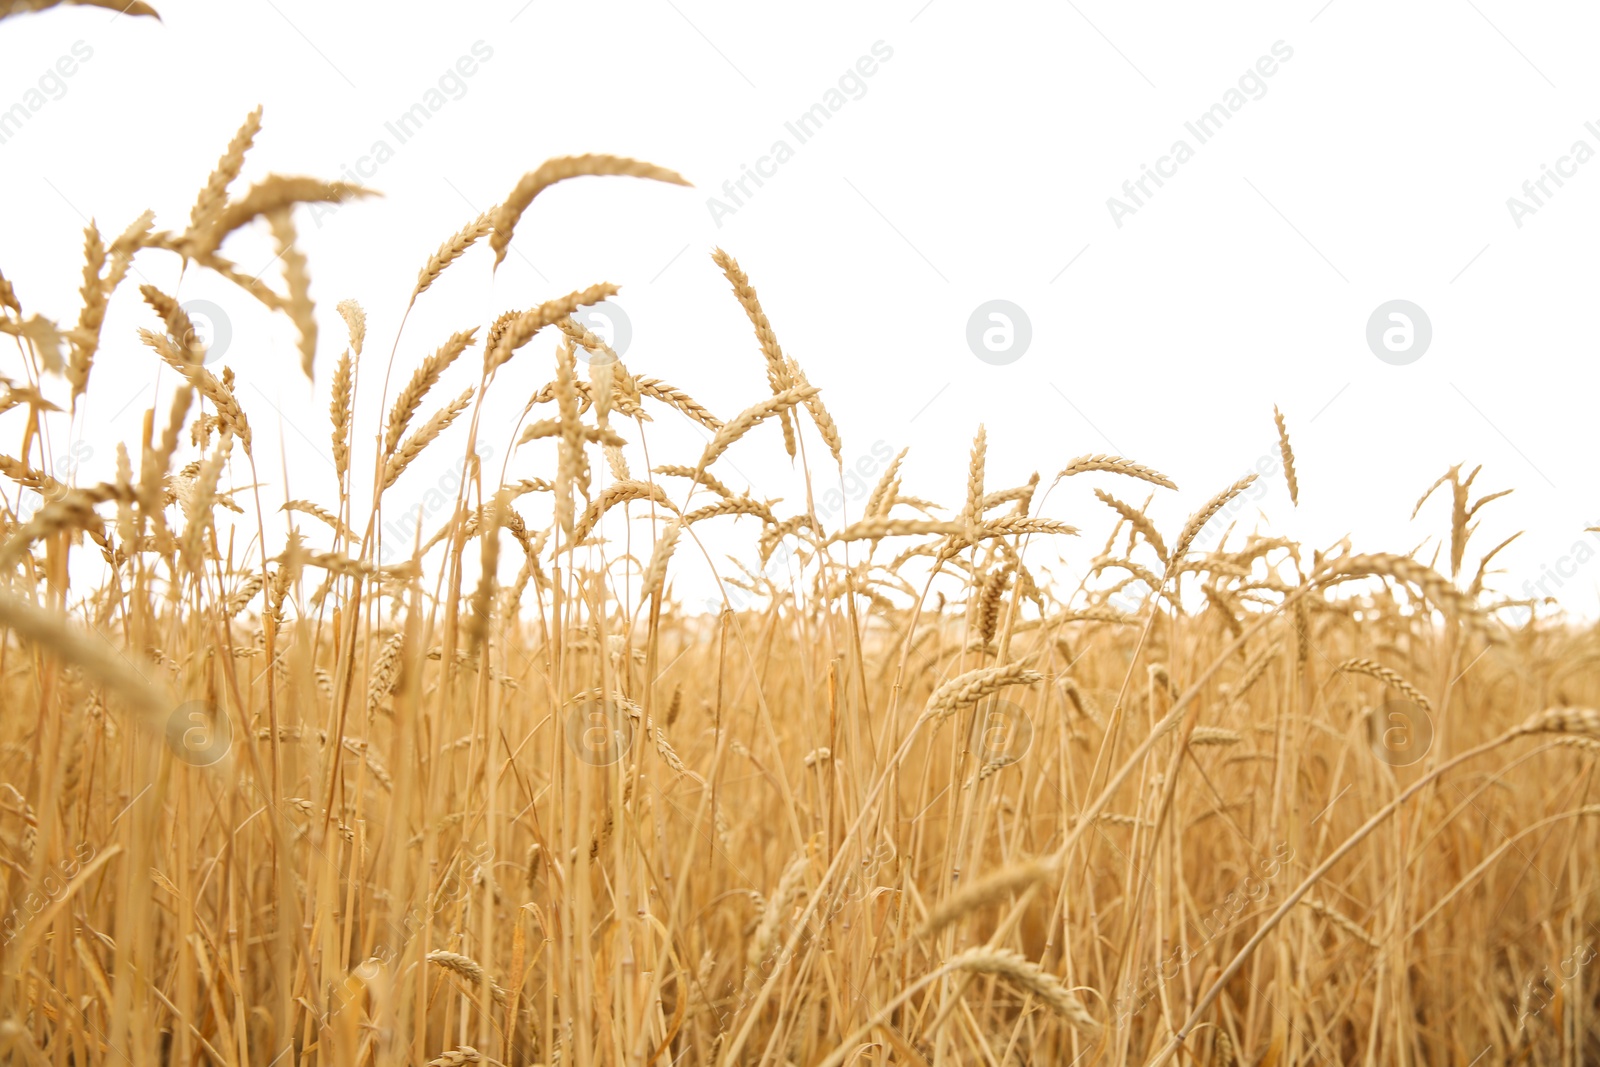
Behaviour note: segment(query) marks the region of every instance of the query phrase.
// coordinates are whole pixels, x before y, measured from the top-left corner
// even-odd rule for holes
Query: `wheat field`
[[[1249,478],[1206,497],[1181,528],[1158,529],[1145,498],[1179,489],[1158,470],[1119,456],[1064,453],[1040,471],[990,471],[978,427],[961,499],[938,504],[912,496],[916,456],[893,457],[855,514],[824,524],[813,501],[841,482],[844,432],[779,337],[734,255],[712,254],[752,332],[746,356],[771,388],[724,418],[619,357],[572,315],[617,291],[601,283],[439,338],[408,335],[341,302],[344,337],[320,333],[294,212],[366,191],[303,177],[238,178],[262,124],[257,110],[228,145],[185,222],[163,230],[149,212],[115,235],[89,229],[77,319],[45,316],[0,278],[3,368],[0,542],[0,1050],[15,1064],[650,1065],[1589,1063],[1600,1061],[1595,945],[1600,634],[1491,591],[1507,513],[1468,468],[1412,473],[1437,536],[1406,554],[1303,545],[1225,521]],[[331,388],[325,437],[337,480],[314,499],[284,497],[227,368],[211,362],[176,294],[129,281],[136,256],[219,277],[293,324],[301,341],[282,363]],[[140,439],[118,443],[110,481],[64,485],[52,472],[49,438],[92,388],[103,342],[164,374]],[[448,270],[488,277],[551,184],[590,175],[685,183],[673,170],[611,155],[550,159],[421,263],[411,306]],[[409,543],[385,543],[385,497],[428,449],[463,461],[447,508]],[[781,448],[804,476],[805,498],[778,502],[728,485],[727,455]],[[742,543],[738,564],[715,560],[721,612],[688,609],[676,582],[686,559],[705,558],[711,530]],[[253,229],[276,242],[278,270],[259,281],[226,256],[230,237]],[[706,442],[697,455],[649,455],[650,426],[692,422]],[[488,391],[530,397],[515,428],[479,422]],[[101,338],[112,301],[142,309],[137,338]],[[1289,492],[1301,496],[1287,419],[1274,411]],[[476,382],[454,397],[435,389],[453,366]],[[1089,575],[1074,586],[1048,573],[1062,556]],[[361,392],[381,396],[380,423],[355,417]],[[478,459],[491,437],[505,468]],[[1110,527],[1090,544],[1075,525]]]

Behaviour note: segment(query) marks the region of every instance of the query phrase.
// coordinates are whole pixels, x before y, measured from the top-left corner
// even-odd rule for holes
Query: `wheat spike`
[[[32,544],[61,531],[92,530],[102,527],[103,523],[94,509],[97,505],[131,495],[129,488],[115,483],[103,483],[94,487],[69,489],[61,496],[44,504],[27,522],[13,528],[11,535],[0,552],[0,572],[12,567],[25,555]]]
[[[367,327],[365,311],[360,303],[353,299],[346,299],[338,302],[336,309],[346,324],[350,346],[357,358],[362,354]]]
[[[1181,560],[1196,537],[1215,515],[1219,511],[1247,489],[1257,480],[1257,475],[1249,474],[1215,496],[1189,518],[1182,530],[1171,556],[1171,563]]]
[[[718,459],[732,444],[766,419],[785,413],[814,393],[815,386],[791,388],[749,407],[716,432],[713,438],[707,445],[696,468],[697,476]]]
[[[781,395],[798,384],[791,377],[789,366],[755,291],[748,278],[735,259],[720,247],[713,251],[713,260],[723,272],[751,323],[766,364],[769,385],[774,395]],[[791,459],[795,458],[797,448],[794,428],[790,421],[788,412],[785,408],[778,413],[783,433],[785,448]]]
[[[397,396],[388,417],[384,443],[384,454],[388,456],[393,454],[411,419],[415,414],[427,394],[459,356],[475,342],[476,327],[468,330],[455,332],[443,345],[419,365],[406,385]]]
[[[786,916],[796,896],[804,886],[806,873],[809,863],[806,855],[802,854],[793,859],[785,869],[774,892],[767,899],[763,908],[762,917],[748,950],[748,959],[753,965],[765,957],[776,939],[780,925]]]
[[[1052,877],[1056,872],[1049,865],[1036,862],[1027,862],[1007,867],[969,884],[954,892],[929,913],[919,932],[924,937],[932,936],[966,915],[990,906]]]
[[[504,1003],[507,997],[506,991],[496,984],[488,982],[487,975],[479,963],[468,956],[443,950],[436,950],[428,953],[427,961],[455,974],[473,985],[479,986],[488,984],[496,1003]]]
[[[510,359],[518,349],[525,345],[542,329],[569,317],[579,307],[595,304],[614,296],[619,290],[617,286],[601,283],[545,303],[521,313],[506,323],[501,332],[485,350],[485,374],[491,374]]]
[[[668,564],[676,548],[683,524],[681,519],[674,519],[668,523],[655,543],[650,561],[643,576],[641,602],[654,597],[659,604],[664,594],[665,578]]]
[[[1431,714],[1432,710],[1431,702],[1409,682],[1396,672],[1372,660],[1361,658],[1352,658],[1342,662],[1334,668],[1334,673],[1357,673],[1378,679],[1387,685],[1403,693],[1425,713]]]
[[[342,537],[354,540],[355,535],[349,528],[334,515],[312,501],[306,500],[290,500],[283,505],[281,510],[299,512],[313,516],[328,526]]]
[[[381,489],[386,490],[394,484],[405,470],[429,444],[439,436],[466,409],[474,391],[469,387],[455,399],[437,412],[421,427],[394,450],[385,467]]]
[[[957,535],[965,533],[967,528],[963,523],[935,520],[909,519],[869,518],[857,521],[833,536],[831,540],[846,541],[866,539],[878,539],[890,536],[913,536],[934,534]]]
[[[724,484],[713,475],[705,471],[698,471],[694,468],[684,465],[661,465],[652,469],[652,473],[685,478],[695,481],[726,499],[736,495]]]
[[[1097,488],[1095,494],[1097,498],[1114,510],[1136,530],[1144,536],[1163,564],[1169,562],[1169,553],[1162,537],[1142,509],[1136,508]],[[1158,589],[1160,581],[1147,583]]]
[[[483,1062],[485,1057],[473,1046],[461,1045],[455,1049],[447,1051],[439,1056],[427,1061],[427,1067],[461,1067],[466,1064]]]
[[[682,390],[653,378],[638,378],[635,383],[641,395],[649,397],[668,404],[706,428],[715,432],[723,429],[724,423]]]
[[[805,399],[805,404],[819,433],[834,459],[836,464],[842,464],[842,443],[837,426],[824,404],[819,391],[813,393]],[[804,388],[810,385],[803,371],[792,358],[785,358],[790,378],[797,386]]]
[[[405,635],[397,631],[386,639],[371,669],[368,685],[367,707],[370,712],[375,711],[394,689],[402,670]]]
[[[1475,621],[1479,613],[1476,603],[1434,570],[1408,557],[1383,553],[1375,553],[1340,557],[1326,561],[1319,574],[1319,583],[1324,585],[1343,580],[1373,576],[1393,578],[1421,589],[1430,600],[1464,620]]]
[[[146,302],[161,318],[169,336],[179,347],[180,351],[188,354],[191,362],[200,362],[204,354],[191,319],[177,301],[152,285],[140,285],[140,292]]]
[[[73,624],[62,616],[0,589],[0,626],[11,630],[20,640],[43,647],[78,667],[137,712],[145,723],[158,733],[164,729],[173,705],[171,698],[154,679],[160,676],[153,664],[139,664],[143,658],[116,648],[103,638]]]
[[[1093,471],[1103,471],[1122,474],[1140,479],[1162,487],[1175,490],[1177,486],[1167,477],[1152,469],[1118,456],[1102,454],[1090,454],[1075,458],[1066,465],[1057,477],[1062,478]]]
[[[339,481],[343,484],[349,472],[349,453],[353,395],[353,363],[351,350],[347,348],[342,354],[335,371],[329,408],[332,452]]]
[[[976,617],[981,646],[988,647],[993,641],[997,631],[1000,605],[1006,590],[1016,570],[1015,566],[1009,564],[987,574],[978,587]]]
[[[1600,711],[1588,708],[1572,707],[1553,707],[1530,717],[1513,732],[1519,735],[1546,733],[1556,733],[1580,735],[1600,739]]]
[[[866,518],[886,518],[896,497],[899,483],[899,470],[910,448],[903,448],[885,469],[869,496],[863,513]]]
[[[611,508],[630,501],[651,500],[670,510],[676,510],[663,489],[652,483],[633,481],[620,481],[608,485],[590,505],[575,527],[573,541],[583,541]]]
[[[419,271],[417,281],[408,303],[414,304],[417,298],[430,287],[445,270],[458,259],[480,239],[493,231],[492,212],[485,212],[444,242]]]
[[[1237,731],[1216,727],[1209,727],[1197,726],[1190,735],[1189,743],[1191,747],[1220,746],[1228,746],[1242,742],[1244,736]]]
[[[1375,950],[1380,948],[1380,943],[1363,927],[1337,909],[1317,898],[1305,897],[1299,903],[1303,905],[1358,941]]]
[[[979,948],[960,953],[946,962],[947,969],[1002,976],[1010,979],[1023,989],[1033,994],[1077,1028],[1091,1034],[1098,1033],[1100,1026],[1078,999],[1053,976],[1045,972],[1037,965],[1011,950]]]
[[[966,502],[963,519],[968,539],[975,541],[977,524],[982,520],[987,443],[986,428],[980,424],[971,449],[968,472]]]
[[[731,515],[747,515],[760,518],[770,525],[775,525],[777,521],[770,509],[760,502],[747,497],[731,497],[708,505],[686,514],[683,518],[683,525],[687,526],[708,518]]]
[[[247,117],[234,136],[199,194],[191,211],[190,233],[198,233],[207,229],[226,201],[227,189],[240,173],[244,159],[261,127],[262,107],[258,105]]]
[[[0,306],[5,308],[12,312],[20,318],[22,311],[22,306],[16,296],[12,283],[4,277],[3,273],[0,273]]]
[[[923,714],[923,719],[943,719],[1006,687],[1017,685],[1031,685],[1043,680],[1043,675],[1019,662],[999,666],[974,669],[947,681],[934,690],[928,701]]]
[[[197,569],[202,561],[203,535],[210,523],[216,498],[216,487],[225,461],[231,449],[233,438],[231,431],[224,430],[213,452],[200,466],[189,488],[189,497],[185,504],[185,532],[183,551],[191,570]]]
[[[1294,455],[1287,430],[1285,418],[1275,404],[1274,409],[1274,418],[1278,434],[1280,452],[1286,482],[1293,506],[1298,506],[1298,485]]]
[[[1210,1067],[1238,1067],[1238,1061],[1235,1052],[1233,1043],[1227,1031],[1219,1027],[1215,1031],[1213,1042],[1213,1052],[1210,1063]]]
[[[73,406],[86,388],[95,353],[98,349],[101,329],[104,320],[108,295],[101,277],[107,257],[107,252],[97,228],[92,220],[85,229],[83,281],[80,291],[83,301],[77,326],[70,335],[72,351],[67,370],[67,377],[72,387]]]
[[[314,202],[339,203],[368,196],[381,195],[368,188],[344,182],[324,182],[313,178],[270,175],[252,186],[240,199],[230,202],[214,213],[208,226],[189,235],[182,247],[194,258],[205,259],[215,252],[226,237],[258,217],[269,215],[297,204]]]
[[[308,379],[312,379],[318,333],[313,304],[309,294],[310,280],[306,259],[297,246],[296,232],[289,209],[282,208],[268,213],[269,223],[276,242],[288,291],[287,311],[298,331],[302,371]]]
[[[538,194],[555,183],[579,176],[631,176],[686,186],[691,184],[674,172],[652,164],[622,157],[599,154],[590,154],[570,157],[553,158],[522,177],[502,204],[493,211],[493,232],[490,243],[496,254],[495,267],[503,261],[518,221]]]

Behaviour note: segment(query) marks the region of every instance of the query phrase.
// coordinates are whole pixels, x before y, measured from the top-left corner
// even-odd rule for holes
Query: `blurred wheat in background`
[[[421,363],[371,349],[362,307],[339,303],[347,337],[322,341],[294,223],[297,204],[347,202],[367,189],[295,176],[236,182],[262,124],[258,109],[229,144],[181,228],[161,229],[149,212],[115,234],[88,227],[77,321],[43,316],[0,277],[4,487],[0,526],[0,1050],[15,1064],[684,1064],[1595,1063],[1600,1054],[1595,945],[1600,643],[1592,626],[1552,623],[1491,592],[1494,571],[1478,470],[1450,469],[1418,501],[1443,535],[1412,553],[1371,554],[1218,528],[1249,478],[1208,499],[1179,530],[1159,530],[1132,494],[1176,491],[1160,472],[1119,456],[1060,456],[1042,472],[991,472],[979,427],[961,499],[942,506],[910,495],[914,456],[889,461],[858,513],[828,527],[812,501],[842,480],[842,431],[779,337],[734,255],[715,250],[771,390],[719,419],[679,384],[637,374],[573,314],[617,292],[601,283],[421,344]],[[318,498],[274,499],[229,368],[215,365],[175,294],[128,282],[134,260],[163,257],[223,278],[294,324],[300,344],[283,362],[332,382],[327,434],[338,482]],[[115,479],[83,486],[54,474],[47,437],[89,391],[111,300],[144,303],[138,340],[164,387],[139,440],[116,445]],[[687,184],[670,169],[590,154],[549,160],[422,264],[410,305],[481,242],[500,260],[543,189],[576,176],[616,175]],[[428,449],[449,449],[460,476],[425,528],[385,522],[385,496]],[[723,611],[691,612],[674,592],[678,565],[719,525],[745,535],[744,563],[715,562]],[[730,451],[780,448],[805,476],[805,500],[775,501],[727,485]],[[226,257],[230,235],[266,232],[280,255],[270,284]],[[704,431],[699,454],[650,455],[648,426],[671,418]],[[479,425],[488,390],[530,396],[517,427]],[[1046,571],[1066,551],[1090,561],[1088,580],[1069,588]],[[477,369],[474,387],[442,397],[434,389],[457,360]],[[1301,495],[1286,418],[1274,411],[1289,494]],[[382,424],[357,426],[355,394],[380,392]],[[1072,536],[1104,518],[1113,532],[1097,549]]]

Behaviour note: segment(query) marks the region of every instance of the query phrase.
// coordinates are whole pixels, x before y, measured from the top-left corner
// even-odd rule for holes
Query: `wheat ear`
[[[1293,505],[1298,506],[1298,483],[1293,450],[1290,441],[1284,416],[1274,405],[1274,419],[1278,434],[1280,452],[1287,486]]]
[[[952,957],[946,965],[949,969],[1006,977],[1041,1000],[1074,1026],[1090,1034],[1098,1033],[1100,1025],[1079,1000],[1054,977],[1031,961],[1011,950],[983,948],[975,948]]]
[[[244,159],[261,127],[262,107],[258,105],[247,117],[234,136],[199,194],[191,212],[190,232],[197,233],[207,228],[226,201],[227,189],[240,173]]]
[[[1009,686],[1035,684],[1043,679],[1043,675],[1019,662],[999,666],[974,669],[947,681],[934,690],[928,701],[922,719],[942,719],[976,703],[987,696]]]
[[[932,936],[969,913],[980,910],[1043,881],[1053,875],[1054,869],[1042,863],[1028,862],[1010,866],[969,884],[951,895],[930,912],[919,932],[924,937]]]
[[[458,259],[479,240],[493,230],[491,213],[486,211],[444,242],[419,271],[417,281],[407,306],[414,304],[418,297],[429,288],[446,269]]]
[[[503,261],[515,228],[522,215],[539,193],[557,182],[580,176],[631,176],[686,186],[691,184],[673,171],[648,163],[627,158],[600,154],[587,154],[578,156],[553,158],[522,177],[502,204],[495,209],[492,216],[493,233],[490,242],[495,252],[495,268]]]
[[[1140,479],[1165,488],[1176,489],[1176,485],[1169,478],[1150,468],[1118,456],[1102,454],[1082,455],[1069,462],[1057,477],[1064,478],[1085,472],[1100,471],[1116,473]]]

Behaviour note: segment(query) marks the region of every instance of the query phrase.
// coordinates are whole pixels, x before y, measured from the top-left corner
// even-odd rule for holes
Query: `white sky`
[[[497,275],[481,247],[424,297],[399,343],[402,374],[453,331],[601,280],[616,282],[633,328],[629,369],[673,381],[726,418],[764,394],[766,378],[748,327],[708,254],[721,243],[751,274],[783,344],[819,386],[845,433],[847,461],[910,445],[906,491],[956,501],[976,424],[989,426],[991,485],[1012,485],[1085,452],[1117,452],[1168,472],[1183,491],[1158,495],[1155,513],[1168,529],[1275,448],[1271,405],[1285,410],[1300,462],[1299,510],[1276,477],[1242,517],[1320,544],[1350,532],[1359,548],[1406,551],[1449,524],[1444,500],[1409,522],[1416,495],[1451,463],[1485,464],[1478,488],[1518,490],[1485,512],[1480,550],[1521,528],[1502,590],[1562,569],[1559,594],[1574,610],[1593,611],[1600,573],[1574,543],[1600,548],[1594,452],[1593,230],[1600,219],[1600,163],[1561,163],[1579,140],[1600,151],[1600,77],[1589,54],[1600,17],[1576,3],[1525,7],[1492,0],[1387,5],[1361,0],[1195,5],[925,3],[770,5],[654,0],[594,6],[540,0],[448,5],[164,0],[164,23],[72,8],[0,22],[0,114],[20,103],[30,114],[0,147],[0,266],[31,310],[74,321],[84,218],[94,216],[109,239],[148,206],[174,230],[244,114],[263,103],[266,123],[245,171],[337,177],[384,139],[395,152],[369,179],[387,198],[299,218],[324,327],[314,390],[298,372],[290,326],[216,279],[190,273],[178,295],[216,301],[231,318],[230,363],[256,427],[264,493],[328,499],[326,395],[344,335],[333,304],[354,296],[370,315],[366,388],[377,382],[417,270],[437,245],[547,157],[593,151],[638,157],[681,171],[695,190],[614,178],[565,182],[536,201]],[[146,252],[110,316],[87,407],[50,437],[57,454],[84,456],[80,482],[106,475],[118,440],[135,441],[159,362],[132,335],[153,320],[136,296],[139,281],[179,288],[174,257]],[[1415,302],[1431,319],[1432,345],[1409,366],[1381,362],[1366,345],[1368,317],[1395,298]],[[993,298],[1019,305],[1032,323],[1030,348],[1006,366],[980,361],[967,344],[968,317]],[[532,347],[503,373],[485,426],[497,466],[525,396],[549,377],[548,346]],[[733,452],[724,479],[798,502],[774,428]],[[1183,139],[1194,152],[1119,228],[1106,202]],[[783,140],[793,152],[737,210],[717,217],[707,202]],[[661,413],[651,441],[653,462],[694,462],[699,439]],[[1109,513],[1080,485],[1051,497],[1051,514],[1100,531]],[[1518,221],[1506,203],[1547,165],[1573,172]],[[446,473],[460,436],[393,491],[415,502]],[[442,87],[443,104],[404,145],[384,126]],[[1243,103],[1204,144],[1186,126],[1241,85]],[[838,111],[803,145],[786,126],[839,87]],[[268,238],[251,231],[225,247],[247,269],[269,268]],[[545,472],[547,457],[527,449],[512,460],[512,477]],[[473,381],[469,355],[433,399],[440,402]],[[93,54],[59,82],[47,73],[76,47]],[[477,45],[480,61],[469,78],[449,74]],[[0,439],[14,449],[16,414],[0,416]],[[1246,77],[1277,46],[1270,78]]]

